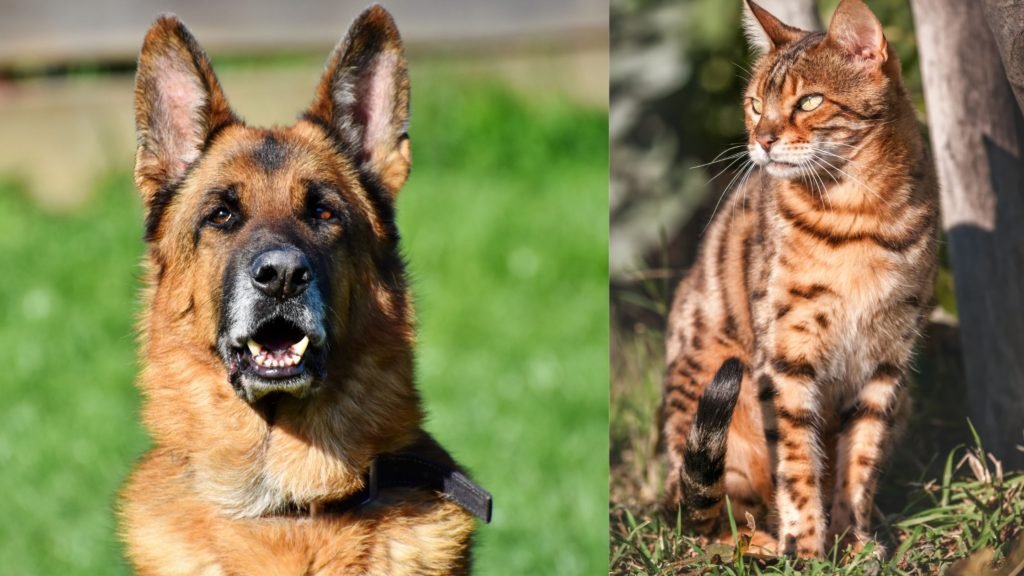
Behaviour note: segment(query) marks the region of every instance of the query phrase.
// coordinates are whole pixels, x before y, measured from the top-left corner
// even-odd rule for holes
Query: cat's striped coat
[[[881,25],[862,0],[842,0],[826,33],[810,33],[787,26],[751,1],[748,17],[752,40],[763,52],[757,61],[743,103],[748,134],[749,175],[720,210],[707,231],[697,261],[677,290],[667,329],[667,366],[661,415],[669,462],[667,501],[689,527],[710,534],[721,528],[722,499],[727,493],[740,520],[748,510],[776,537],[778,552],[819,557],[838,538],[858,549],[870,539],[870,518],[880,468],[909,407],[906,379],[914,346],[932,307],[937,262],[938,192],[935,173],[911,103],[901,81],[899,63],[883,37]]]

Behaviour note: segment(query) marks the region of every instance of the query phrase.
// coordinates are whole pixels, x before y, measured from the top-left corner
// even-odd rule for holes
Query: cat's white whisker
[[[808,160],[815,164],[816,167],[823,171],[832,179],[834,183],[838,184],[839,181],[834,174],[815,157],[812,157]]]
[[[732,65],[740,69],[743,74],[737,75],[745,81],[745,82],[749,82],[752,76],[752,72],[747,68],[739,64],[734,61],[729,61]]]
[[[705,182],[705,186],[712,182],[724,173],[730,170],[737,162],[742,160],[746,155],[745,151],[744,153],[734,156],[728,164],[718,172]],[[742,168],[743,164],[741,161],[737,170]]]
[[[816,166],[812,164],[813,157],[801,164],[801,169],[806,171],[809,182],[812,186],[812,190],[816,190],[822,203],[827,205],[830,212],[833,210],[832,204],[825,184],[816,171]]]
[[[743,148],[744,150],[737,154],[745,154],[746,152],[747,143],[740,143],[728,147],[722,151],[709,162],[691,167],[691,169],[696,169],[714,164],[736,156],[736,154],[731,154],[726,159],[721,157],[733,150]]]
[[[746,168],[747,172],[753,164],[751,161],[747,160],[745,164],[741,164],[740,167],[726,186],[721,193],[710,218],[701,233],[703,235],[714,220],[716,214],[723,201],[729,194],[733,184],[739,176]]]
[[[852,148],[860,148],[856,145],[843,142],[833,141],[815,141],[814,144],[835,145],[844,146]]]
[[[744,150],[721,158],[717,158],[713,160],[703,164],[693,166],[691,169],[696,169],[706,167],[715,164],[727,161],[742,156],[747,155],[747,152]]]
[[[823,158],[819,157],[814,157],[819,161],[849,178],[869,192],[877,199],[884,202],[884,198],[876,191],[861,180],[849,173],[834,165]],[[842,157],[825,151],[818,151],[844,160],[846,159]]]

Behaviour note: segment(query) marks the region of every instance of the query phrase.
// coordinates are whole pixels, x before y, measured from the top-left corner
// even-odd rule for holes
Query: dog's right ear
[[[171,186],[182,178],[190,164],[198,158],[211,135],[220,128],[237,120],[230,108],[205,54],[183,23],[172,15],[163,15],[156,20],[146,35],[138,61],[135,89],[135,110],[137,145],[135,180],[148,212],[152,200],[160,189]]]
[[[314,101],[304,117],[325,124],[347,156],[355,160],[356,167],[374,178],[394,197],[408,177],[411,165],[410,145],[408,134],[409,112],[409,82],[402,41],[392,16],[381,6],[373,5],[355,20],[346,36],[332,52],[315,94]]]

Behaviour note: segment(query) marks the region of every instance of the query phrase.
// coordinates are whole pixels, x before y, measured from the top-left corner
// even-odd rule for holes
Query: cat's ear
[[[352,25],[347,35],[333,51],[317,89],[314,101],[306,116],[315,118],[329,126],[349,157],[354,158],[358,168],[375,177],[394,196],[405,182],[411,167],[410,145],[408,136],[409,112],[409,81],[401,38],[391,15],[379,5],[374,5],[361,14]]]
[[[189,165],[198,158],[209,136],[220,127],[238,121],[229,106],[204,52],[184,24],[173,15],[164,15],[156,20],[146,35],[138,61],[135,89],[135,112],[137,143],[135,174],[136,183],[146,204],[158,189],[181,178]]]
[[[786,25],[752,0],[746,0],[744,9],[743,20],[744,30],[751,48],[755,53],[762,54],[780,48],[801,38],[805,33],[799,29]]]
[[[887,61],[887,45],[881,23],[862,0],[842,0],[835,11],[827,35],[827,43],[840,50],[859,63],[879,67]]]

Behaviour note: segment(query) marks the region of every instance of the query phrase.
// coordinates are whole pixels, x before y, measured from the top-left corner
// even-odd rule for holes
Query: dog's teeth
[[[309,344],[309,340],[308,336],[304,336],[302,340],[294,344],[290,347],[290,351],[294,354],[301,358],[306,350]]]
[[[277,368],[298,366],[301,362],[303,354],[307,350],[309,343],[309,337],[303,337],[302,340],[292,345],[288,349],[280,350],[268,350],[258,343],[251,339],[248,340],[247,346],[256,365],[265,368]]]

